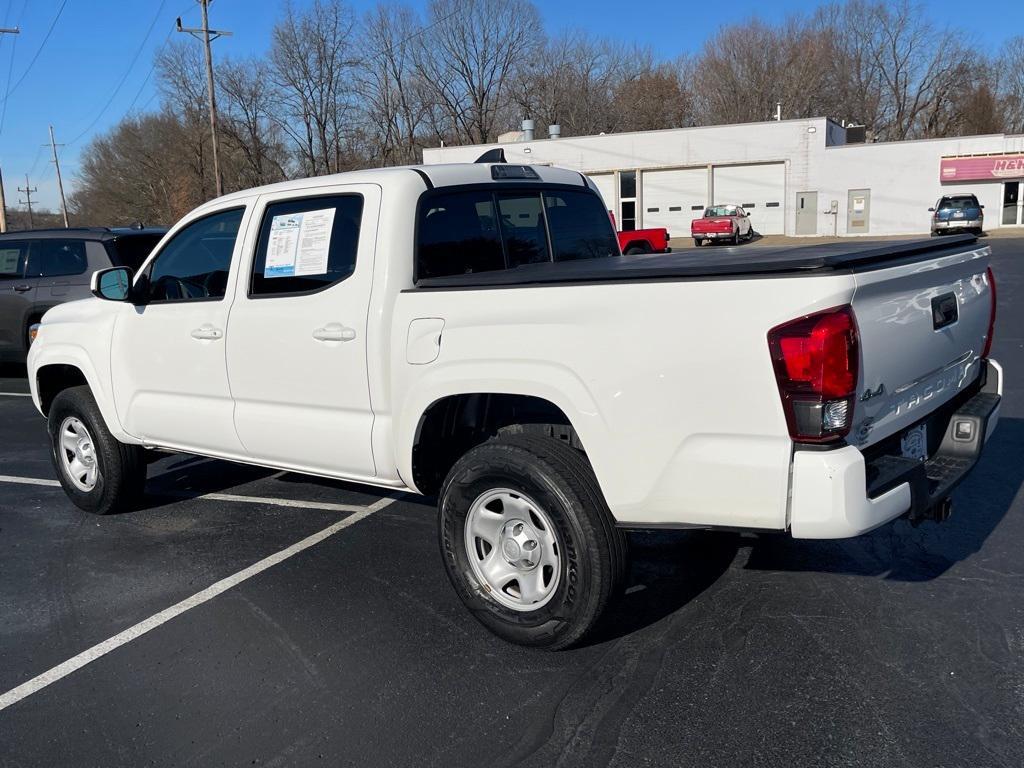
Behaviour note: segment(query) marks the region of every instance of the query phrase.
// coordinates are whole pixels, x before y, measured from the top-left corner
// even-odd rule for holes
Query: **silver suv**
[[[127,266],[137,269],[166,231],[162,228],[96,228],[33,230],[0,234],[0,362],[23,362],[36,327],[45,312],[56,304],[88,297],[91,274],[96,270],[116,266]]]

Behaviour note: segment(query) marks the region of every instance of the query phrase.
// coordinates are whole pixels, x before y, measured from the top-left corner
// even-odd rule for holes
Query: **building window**
[[[681,211],[681,206],[670,206],[669,209],[670,212],[677,212]]]
[[[620,185],[620,198],[628,199],[636,197],[636,171],[623,171],[619,173]]]
[[[779,207],[781,203],[777,202],[769,202],[765,203],[766,207]]]

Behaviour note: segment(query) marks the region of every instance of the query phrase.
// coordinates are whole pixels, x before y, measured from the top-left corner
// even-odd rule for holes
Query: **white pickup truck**
[[[912,243],[871,243],[623,257],[599,193],[581,174],[564,169],[484,163],[372,170],[294,181],[228,195],[199,207],[169,231],[136,275],[121,267],[95,274],[92,297],[47,312],[29,358],[32,397],[48,420],[55,468],[71,501],[98,514],[128,506],[145,485],[146,448],[184,452],[438,496],[440,549],[451,582],[469,609],[490,629],[516,643],[559,649],[576,642],[591,628],[625,577],[628,528],[716,528],[785,531],[802,538],[854,537],[904,515],[916,520],[946,516],[951,489],[974,465],[998,418],[1002,372],[990,356],[996,293],[987,249],[968,236]]]

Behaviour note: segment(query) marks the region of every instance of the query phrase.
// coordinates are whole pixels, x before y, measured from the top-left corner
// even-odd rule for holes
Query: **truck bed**
[[[801,246],[746,246],[741,249],[710,249],[698,252],[690,250],[663,254],[532,264],[511,269],[419,279],[416,289],[454,289],[523,286],[527,285],[648,280],[683,280],[709,278],[735,278],[822,272],[855,272],[934,258],[968,250],[977,243],[974,235],[957,235],[934,240],[844,242]]]

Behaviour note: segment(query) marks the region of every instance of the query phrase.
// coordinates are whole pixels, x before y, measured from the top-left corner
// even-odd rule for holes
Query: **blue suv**
[[[935,236],[946,232],[969,231],[979,235],[983,232],[983,210],[984,206],[980,205],[975,195],[971,194],[942,196],[934,206],[928,210],[933,213],[931,225],[931,235]]]

